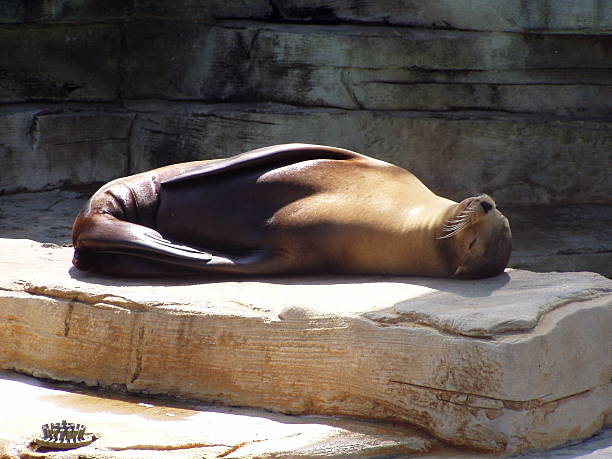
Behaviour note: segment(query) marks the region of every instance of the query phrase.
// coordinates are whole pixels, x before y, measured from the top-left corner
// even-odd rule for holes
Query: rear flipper
[[[147,227],[119,220],[109,215],[99,215],[90,220],[89,228],[79,233],[74,245],[73,265],[79,269],[86,270],[92,267],[107,275],[122,277],[149,277],[194,275],[206,273],[227,273],[258,274],[271,273],[277,270],[282,263],[281,257],[277,257],[272,250],[258,249],[245,250],[238,253],[221,253],[217,251],[207,251],[166,239],[156,231]]]

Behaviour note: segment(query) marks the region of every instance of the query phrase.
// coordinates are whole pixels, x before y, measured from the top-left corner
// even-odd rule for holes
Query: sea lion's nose
[[[491,204],[485,201],[481,201],[480,204],[482,207],[485,213],[488,213],[493,207]]]

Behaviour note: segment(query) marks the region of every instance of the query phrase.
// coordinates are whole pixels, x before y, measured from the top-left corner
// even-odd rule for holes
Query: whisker
[[[449,238],[453,237],[474,223],[474,218],[476,214],[476,208],[472,205],[470,205],[454,218],[444,223],[442,227],[443,232],[448,233],[441,236],[437,238],[439,239]]]

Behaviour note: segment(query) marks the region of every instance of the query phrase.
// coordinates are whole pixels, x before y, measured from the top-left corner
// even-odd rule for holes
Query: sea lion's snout
[[[486,214],[487,213],[494,207],[491,204],[486,201],[481,201],[480,204]]]
[[[454,276],[464,278],[481,278],[494,276],[502,273],[508,263],[512,247],[512,241],[510,228],[507,218],[498,210],[494,200],[486,194],[481,194],[475,197],[468,198],[457,205],[454,217],[445,223],[443,230],[447,233],[440,239],[450,239],[457,264]]]

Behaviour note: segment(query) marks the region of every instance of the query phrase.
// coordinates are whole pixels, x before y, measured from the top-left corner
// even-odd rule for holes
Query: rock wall
[[[612,54],[612,10],[605,0],[544,1],[420,0],[404,1],[312,0],[261,1],[136,0],[128,1],[7,0],[0,11],[0,153],[0,193],[101,181],[173,162],[226,156],[266,145],[293,141],[330,144],[352,149],[399,164],[412,170],[438,193],[457,200],[480,191],[491,193],[502,205],[569,204],[607,202],[612,191],[610,183]]]

